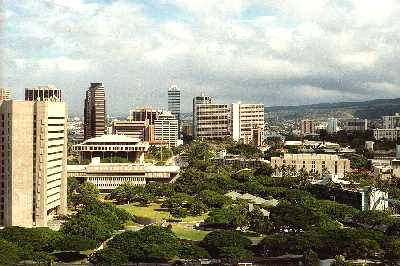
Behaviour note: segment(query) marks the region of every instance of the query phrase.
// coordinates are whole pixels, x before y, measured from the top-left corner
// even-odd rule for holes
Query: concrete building
[[[302,169],[310,173],[316,173],[321,175],[328,173],[336,176],[340,178],[344,177],[347,171],[350,171],[350,160],[341,158],[337,155],[317,154],[289,154],[287,153],[280,157],[271,157],[271,166],[275,171],[274,175],[280,178],[283,174],[282,167],[292,168],[295,175]]]
[[[218,104],[213,103],[209,104],[196,104],[195,114],[196,120],[194,124],[194,137],[201,139],[222,139],[230,136],[230,107],[226,104]]]
[[[40,86],[32,88],[26,88],[25,91],[25,101],[62,101],[62,93],[61,89],[57,89],[56,87],[52,85],[47,85],[49,86]]]
[[[177,146],[178,134],[178,120],[177,120],[175,115],[168,111],[169,112],[163,112],[158,118],[155,122],[154,127],[155,141],[167,141],[169,147],[173,147]]]
[[[0,88],[0,101],[4,101],[12,99],[11,98],[11,93],[10,89],[6,88]]]
[[[302,120],[301,123],[301,133],[303,136],[316,134],[315,125],[313,120],[306,119],[308,120]]]
[[[182,133],[183,137],[187,139],[189,138],[193,138],[193,121],[189,120],[183,120],[182,122],[181,120],[182,126]]]
[[[94,138],[89,139],[79,144],[73,145],[73,151],[78,152],[81,160],[90,160],[95,157],[99,157],[104,159],[109,158],[120,157],[125,158],[133,162],[137,162],[142,163],[144,160],[144,153],[148,151],[149,146],[149,142],[143,142],[136,138],[132,138],[122,135],[102,135],[102,136]]]
[[[162,110],[153,108],[151,107],[140,107],[130,110],[129,118],[129,121],[147,121],[148,125],[154,125],[155,120],[157,120],[159,116],[162,112]]]
[[[193,129],[193,138],[196,138],[197,136],[196,128],[199,126],[197,126],[198,120],[198,105],[203,104],[211,104],[212,102],[212,98],[203,94],[200,96],[195,96],[193,99],[193,111],[192,113],[193,117],[193,121],[192,125]]]
[[[396,115],[388,116],[383,116],[383,128],[386,129],[393,129],[400,128],[400,114],[398,113],[394,114]]]
[[[230,130],[233,140],[242,142],[245,144],[253,144],[253,134],[255,130],[260,130],[257,132],[262,132],[262,134],[258,134],[259,139],[258,143],[263,143],[264,135],[264,123],[265,125],[264,117],[265,113],[263,104],[249,104],[235,103],[231,105],[231,128]]]
[[[377,140],[382,140],[384,139],[392,141],[397,141],[400,135],[400,128],[395,128],[393,129],[375,129],[373,130],[374,138]]]
[[[105,88],[102,83],[92,83],[86,92],[85,106],[84,111],[84,139],[86,140],[92,138],[101,136],[105,134],[107,129],[106,114]]]
[[[338,130],[338,120],[335,118],[328,118],[327,124],[327,128],[326,129],[328,134],[333,134],[337,132]]]
[[[181,111],[180,109],[181,103],[181,91],[175,84],[168,89],[168,111],[169,111],[175,116],[178,121],[179,125],[180,123],[180,119],[181,119],[180,115]]]
[[[148,124],[148,120],[144,120],[146,121],[113,121],[112,126],[112,134],[117,135],[123,135],[134,138],[137,138],[143,141],[146,140],[146,136],[148,136],[147,131],[149,126]]]
[[[364,144],[365,149],[367,149],[369,151],[373,152],[374,150],[374,146],[375,142],[373,141],[365,141],[365,146]]]
[[[351,118],[353,119],[348,119],[344,121],[344,125],[343,129],[346,131],[351,131],[355,132],[360,131],[367,131],[368,129],[368,121],[367,119]]]
[[[48,221],[56,214],[66,214],[67,208],[67,186],[66,169],[67,147],[67,110],[65,102],[39,101],[2,101],[0,105],[0,152],[0,181],[1,185],[0,196],[0,224],[5,226],[40,227],[47,226]]]
[[[68,165],[68,177],[75,177],[84,181],[85,182],[89,182],[95,184],[101,193],[108,193],[119,186],[125,183],[129,183],[140,186],[153,182],[166,183],[171,182],[179,173],[180,167],[175,165],[163,166],[159,166],[147,164],[121,163],[100,163],[100,158],[93,158],[92,162],[87,165]]]

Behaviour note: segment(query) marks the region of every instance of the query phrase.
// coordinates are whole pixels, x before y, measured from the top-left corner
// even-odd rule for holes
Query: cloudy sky
[[[173,0],[0,0],[3,4],[0,15],[4,32],[0,39],[2,47],[2,85],[12,88],[16,99],[22,97],[24,88],[39,85],[54,84],[63,90],[72,113],[82,113],[84,93],[90,82],[103,81],[107,89],[107,109],[114,114],[126,114],[130,107],[143,105],[166,106],[166,89],[176,83],[183,91],[183,109],[188,112],[191,107],[191,98],[196,94],[204,92],[222,102],[262,102],[269,106],[400,97],[400,0]]]

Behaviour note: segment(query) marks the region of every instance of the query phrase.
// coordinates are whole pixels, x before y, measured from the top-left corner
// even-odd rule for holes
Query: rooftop
[[[89,143],[106,143],[123,142],[127,143],[125,142],[137,143],[141,141],[139,138],[134,138],[123,135],[101,135],[103,136],[92,138],[87,140],[82,144]]]

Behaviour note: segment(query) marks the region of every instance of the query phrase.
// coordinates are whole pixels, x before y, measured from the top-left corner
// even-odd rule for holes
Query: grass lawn
[[[141,206],[137,203],[133,203],[131,204],[119,205],[118,207],[122,208],[126,210],[135,216],[149,218],[159,222],[164,219],[164,220],[171,219],[176,219],[165,209],[161,208],[161,204],[159,203],[153,203],[146,207]],[[202,214],[204,215],[191,217],[186,217],[180,220],[184,222],[187,222],[202,221],[206,219],[208,215],[206,214]]]
[[[203,240],[206,235],[212,231],[207,231],[197,230],[190,226],[191,225],[179,224],[175,224],[172,226],[172,230],[179,238],[197,241],[199,241]]]

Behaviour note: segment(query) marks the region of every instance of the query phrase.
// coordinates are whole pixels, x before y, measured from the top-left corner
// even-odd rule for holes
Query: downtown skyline
[[[3,5],[3,37],[7,40],[2,51],[4,58],[2,84],[12,89],[14,99],[22,98],[24,87],[53,84],[64,91],[71,114],[83,114],[83,101],[88,82],[103,82],[107,88],[107,107],[111,115],[123,114],[132,107],[151,105],[166,108],[168,87],[175,84],[182,90],[182,112],[190,112],[192,97],[203,92],[225,103],[233,102],[239,99],[245,102],[262,102],[266,106],[307,104],[311,103],[345,101],[358,101],[377,98],[391,98],[400,97],[399,67],[393,55],[398,53],[400,49],[398,44],[400,24],[396,18],[400,11],[400,3],[393,1],[351,0],[341,1],[309,0],[306,5],[293,1],[259,1],[255,0],[205,1],[164,0],[156,1],[85,1],[81,0],[27,1],[22,2],[6,0]]]

